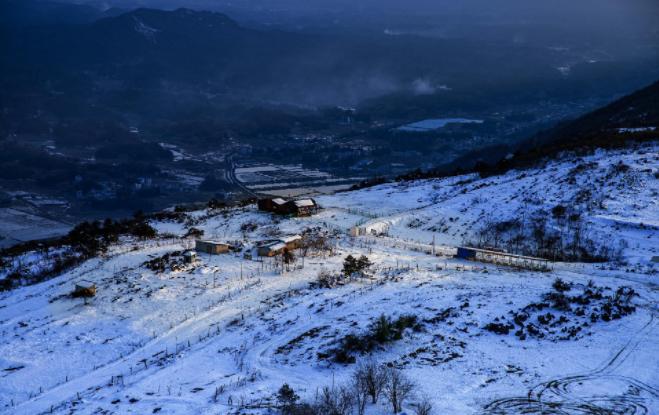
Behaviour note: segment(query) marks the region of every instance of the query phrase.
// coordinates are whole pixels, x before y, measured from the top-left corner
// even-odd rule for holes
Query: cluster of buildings
[[[194,250],[186,251],[185,256],[186,262],[191,263],[195,263],[197,253],[203,253],[211,255],[219,255],[234,252],[244,252],[245,258],[266,257],[273,257],[282,255],[286,252],[300,248],[302,244],[302,237],[299,235],[288,235],[288,236],[260,241],[255,243],[251,248],[245,249],[240,242],[226,242],[214,240],[196,240]],[[318,211],[319,207],[315,200],[311,198],[295,199],[288,200],[281,198],[265,198],[258,200],[258,209],[264,211],[282,215],[303,216],[310,216]]]
[[[246,257],[274,257],[282,254],[286,251],[291,251],[300,248],[302,244],[302,237],[299,235],[291,235],[280,238],[267,240],[256,242],[253,247],[244,251]],[[241,251],[242,247],[235,244],[224,242],[209,240],[197,240],[195,243],[195,252],[204,253],[212,255],[218,255],[233,252]]]
[[[266,198],[258,200],[258,206],[259,210],[282,215],[305,216],[310,216],[318,211],[319,207],[314,199],[310,198],[288,200],[281,198]]]

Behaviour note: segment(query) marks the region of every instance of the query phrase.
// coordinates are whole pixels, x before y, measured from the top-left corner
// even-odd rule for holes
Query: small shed
[[[350,229],[350,235],[354,237],[363,236],[385,236],[389,233],[390,224],[385,221],[374,221],[359,226],[355,226]]]
[[[197,259],[197,255],[195,251],[191,250],[190,250],[183,252],[184,259],[186,263],[190,264],[194,263]]]
[[[366,235],[366,231],[365,228],[359,226],[355,226],[350,228],[349,232],[352,237],[364,236]]]
[[[291,250],[300,248],[302,244],[302,237],[299,235],[290,235],[292,236],[285,237],[279,240],[279,241],[285,244],[287,249]]]
[[[227,243],[209,240],[195,240],[195,250],[197,251],[215,255],[227,253],[231,249],[231,245]]]
[[[474,249],[463,247],[458,247],[457,249],[457,253],[455,256],[456,258],[465,259],[475,259],[476,257],[476,252]]]

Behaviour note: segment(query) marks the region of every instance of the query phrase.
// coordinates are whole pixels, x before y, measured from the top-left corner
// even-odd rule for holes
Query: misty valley
[[[149,211],[182,202],[242,199],[257,189],[239,180],[235,170],[259,165],[296,166],[311,173],[290,181],[288,177],[266,180],[282,195],[334,191],[374,177],[393,178],[417,169],[469,169],[479,162],[493,162],[518,149],[522,140],[567,119],[574,118],[654,79],[658,66],[655,37],[624,40],[647,42],[634,51],[587,33],[573,38],[549,38],[543,30],[495,20],[484,40],[451,25],[451,16],[438,16],[436,26],[452,27],[453,33],[397,33],[341,27],[309,33],[293,26],[270,28],[246,19],[243,24],[222,13],[187,9],[96,10],[90,7],[4,0],[6,41],[2,45],[1,79],[2,83],[0,201],[10,223],[19,210],[26,224],[57,218],[60,230],[82,218],[119,217],[138,210]],[[475,119],[478,123],[453,122],[421,129],[403,127],[436,118]],[[483,31],[483,24],[476,19],[464,26]],[[392,23],[405,28],[412,23],[402,18]],[[25,225],[27,236],[32,235],[33,226]]]

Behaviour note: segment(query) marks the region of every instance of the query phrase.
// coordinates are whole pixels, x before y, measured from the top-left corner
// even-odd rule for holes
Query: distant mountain
[[[553,157],[564,151],[589,152],[597,148],[610,149],[620,148],[639,142],[659,140],[659,81],[651,85],[615,101],[610,104],[571,121],[562,123],[555,127],[521,142],[517,147],[514,157],[506,157],[513,151],[505,146],[495,149],[482,149],[472,155],[471,160],[476,163],[475,168],[484,174],[494,174],[504,172],[512,168],[523,168],[536,165],[541,160]],[[467,163],[468,156],[457,162]],[[500,160],[491,165],[494,159]],[[472,157],[477,154],[483,158]]]
[[[580,113],[617,94],[634,89],[655,78],[658,66],[655,59],[584,61],[585,57],[566,56],[563,51],[498,39],[443,38],[351,32],[315,34],[242,26],[223,13],[182,9],[167,11],[142,8],[111,16],[90,7],[27,0],[24,6],[17,0],[0,0],[5,9],[24,16],[10,20],[36,23],[0,27],[0,137],[24,134],[55,137],[59,141],[96,144],[87,132],[105,130],[104,125],[135,126],[152,138],[170,132],[172,125],[188,134],[188,130],[201,131],[199,144],[210,136],[224,142],[223,137],[275,135],[296,125],[289,116],[327,106],[353,107],[365,127],[469,113],[501,120],[501,129],[515,140],[564,117]],[[42,20],[46,10],[60,10],[71,6],[70,20]],[[261,123],[254,123],[251,108],[277,109],[282,115],[276,120],[270,112]],[[567,75],[557,70],[566,60],[575,61]],[[519,116],[526,132],[506,125]],[[86,125],[73,141],[69,132],[77,124]]]
[[[0,26],[32,26],[48,24],[70,24],[89,23],[104,16],[104,14],[100,9],[87,5],[82,5],[43,0],[0,0]]]
[[[576,141],[583,144],[597,144],[606,145],[607,141],[600,141],[612,132],[620,131],[631,133],[647,131],[649,127],[659,129],[659,81],[649,86],[622,98],[602,108],[588,114],[573,121],[557,127],[549,131],[546,135],[551,142]]]
[[[560,151],[599,148],[613,148],[620,147],[631,141],[638,141],[659,140],[659,81],[649,86],[617,100],[606,106],[585,115],[575,120],[561,124],[534,137],[522,144],[522,151],[519,158],[521,162],[527,159],[531,160],[542,154],[553,154]]]
[[[7,18],[13,21],[35,21],[34,25],[12,26],[0,44],[0,81],[9,93],[32,94],[52,90],[83,102],[83,107],[103,99],[101,94],[110,90],[163,102],[163,94],[194,91],[196,103],[206,105],[209,97],[266,100],[304,105],[347,104],[355,105],[368,98],[391,96],[388,100],[369,105],[369,111],[386,111],[396,116],[418,108],[417,100],[422,99],[434,105],[451,94],[442,89],[429,88],[437,94],[418,93],[417,84],[446,85],[462,97],[474,97],[493,107],[512,100],[544,99],[548,96],[590,96],[624,90],[644,79],[645,64],[629,65],[608,62],[575,65],[568,79],[555,69],[566,59],[557,52],[523,45],[512,47],[504,41],[492,40],[478,42],[467,39],[436,39],[410,35],[392,36],[368,34],[319,35],[242,27],[222,13],[181,9],[171,11],[139,9],[108,18],[92,7],[53,4],[42,9],[39,2],[29,2],[24,11],[25,18]],[[70,6],[72,19],[44,21],[42,10],[59,10]],[[109,105],[119,104],[118,111],[135,109],[115,95]],[[14,6],[19,0],[0,0],[15,15],[20,12]],[[491,90],[505,91],[498,102],[491,99]],[[404,110],[395,110],[401,100],[410,101]],[[607,74],[603,86],[597,71]],[[151,97],[144,90],[157,91]]]

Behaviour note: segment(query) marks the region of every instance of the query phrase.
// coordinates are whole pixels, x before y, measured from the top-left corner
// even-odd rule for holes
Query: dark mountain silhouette
[[[544,160],[553,158],[563,152],[589,153],[596,149],[614,149],[648,141],[659,141],[659,81],[649,86],[621,98],[603,107],[570,121],[564,122],[548,130],[542,132],[515,145],[500,145],[474,150],[450,163],[428,171],[413,171],[398,178],[402,180],[409,180],[434,177],[439,177],[476,171],[482,175],[494,175],[503,173],[511,169],[521,169],[535,166]]]
[[[91,99],[97,106],[110,104],[117,110],[135,109],[132,99],[137,96],[161,103],[175,90],[195,90],[198,102],[221,93],[223,100],[268,100],[306,105],[358,103],[365,99],[389,95],[386,101],[370,104],[368,109],[385,110],[392,101],[408,100],[405,107],[414,108],[416,100],[431,101],[433,94],[419,97],[414,88],[415,81],[431,79],[433,84],[448,84],[463,96],[481,97],[497,86],[497,91],[506,90],[508,95],[530,100],[552,95],[611,94],[609,90],[603,91],[599,73],[610,74],[619,69],[608,63],[574,66],[572,78],[565,79],[556,69],[562,58],[543,47],[502,45],[499,40],[437,39],[409,35],[399,36],[345,34],[319,35],[244,28],[222,13],[181,9],[170,11],[139,9],[89,23],[81,19],[59,24],[32,25],[8,28],[0,47],[0,80],[8,93],[43,93],[49,89],[66,94],[86,107]],[[616,77],[605,75],[607,89],[622,90],[647,70],[643,64],[632,70],[624,70]],[[113,88],[122,96],[107,97],[102,94]],[[598,75],[593,83],[582,82],[592,74]],[[451,94],[441,90],[440,98]],[[108,80],[115,82],[111,89]]]
[[[552,155],[564,150],[590,150],[594,148],[613,148],[623,146],[630,142],[646,141],[659,139],[659,81],[649,86],[619,99],[604,107],[589,113],[572,121],[563,123],[530,139],[522,145],[522,149],[518,157],[518,163],[529,161],[544,155]]]

